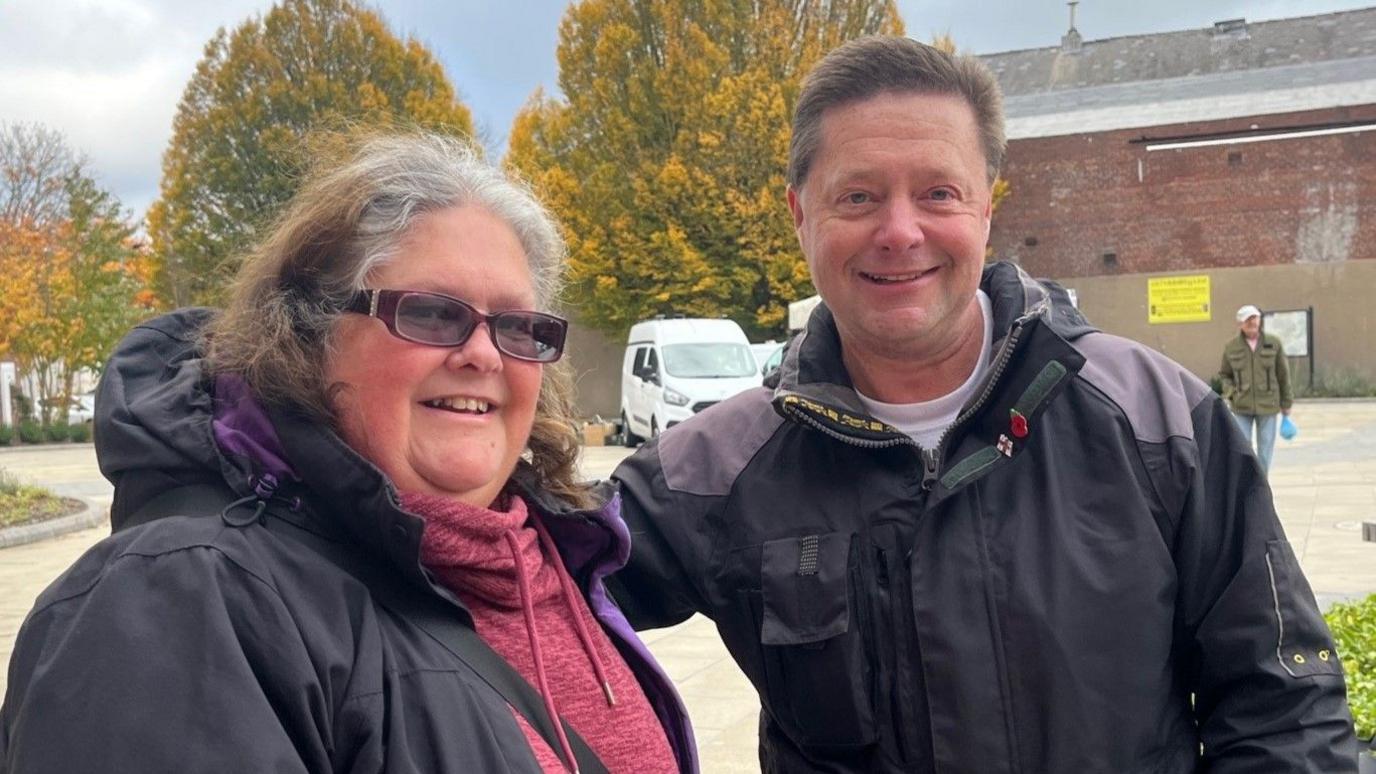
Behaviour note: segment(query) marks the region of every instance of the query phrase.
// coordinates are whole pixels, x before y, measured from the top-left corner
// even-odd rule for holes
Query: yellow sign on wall
[[[1183,276],[1148,278],[1148,323],[1153,324],[1195,322],[1206,322],[1211,320],[1210,276],[1206,275],[1189,275]]]

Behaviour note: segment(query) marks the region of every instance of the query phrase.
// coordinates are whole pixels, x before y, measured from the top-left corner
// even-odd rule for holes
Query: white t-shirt
[[[873,399],[857,391],[858,396],[871,415],[907,434],[925,449],[934,448],[945,430],[953,423],[961,408],[968,402],[989,368],[993,324],[991,299],[981,290],[977,290],[977,298],[981,308],[983,331],[981,350],[983,354],[978,360],[973,371],[962,385],[946,395],[924,402],[905,404],[890,404]]]

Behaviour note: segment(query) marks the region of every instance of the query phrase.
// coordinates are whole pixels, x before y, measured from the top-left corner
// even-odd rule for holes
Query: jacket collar
[[[388,561],[412,582],[430,586],[429,576],[420,564],[420,547],[424,524],[421,518],[403,509],[396,487],[379,469],[348,446],[331,428],[290,409],[269,408],[270,426],[276,439],[259,437],[258,448],[270,451],[280,447],[282,458],[290,461],[292,473],[288,480],[298,481],[312,502],[326,506],[329,521],[347,533],[352,542]],[[541,518],[554,538],[570,575],[580,581],[592,574],[605,575],[624,565],[629,557],[630,535],[619,515],[619,500],[609,499],[592,509],[578,510],[555,498],[536,484],[534,471],[520,461],[509,485],[527,501],[536,517]],[[273,460],[272,454],[254,461],[256,465]],[[289,498],[296,489],[289,485],[282,493]]]
[[[905,434],[871,417],[859,399],[841,358],[842,347],[833,315],[824,301],[813,310],[806,326],[789,345],[779,369],[773,400],[775,410],[785,417],[803,421],[862,445],[885,446],[911,443]],[[998,352],[1015,326],[1025,329],[1044,328],[1057,338],[1070,340],[1095,330],[1075,308],[1064,288],[1054,282],[1034,279],[1020,267],[1008,262],[996,262],[985,267],[979,287],[991,298],[994,324],[993,348]],[[1001,374],[991,373],[987,379],[997,379]]]

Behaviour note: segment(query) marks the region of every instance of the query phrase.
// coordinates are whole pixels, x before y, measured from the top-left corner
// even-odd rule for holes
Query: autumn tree
[[[64,179],[60,198],[64,210],[47,223],[0,221],[0,353],[16,359],[23,373],[34,375],[38,390],[37,401],[44,424],[55,418],[64,422],[72,399],[74,375],[83,369],[99,373],[115,344],[134,324],[154,311],[155,299],[148,288],[151,272],[146,253],[140,250],[131,225],[116,199],[85,175],[75,173]]]
[[[159,263],[158,288],[175,304],[214,303],[237,268],[236,255],[292,194],[303,169],[302,140],[315,129],[398,123],[471,136],[472,119],[436,59],[420,42],[396,37],[377,13],[351,0],[283,0],[264,16],[247,21],[231,32],[221,28],[209,43],[183,95],[174,122],[174,135],[164,155],[160,196],[149,212],[149,231]]]
[[[893,0],[758,0],[751,2],[676,0],[583,0],[572,5],[561,23],[558,50],[560,100],[537,93],[515,118],[506,161],[530,179],[565,222],[570,244],[570,297],[584,322],[619,335],[635,321],[659,313],[733,317],[753,336],[783,333],[787,303],[814,292],[784,202],[789,124],[803,75],[827,51],[846,40],[871,33],[903,33]]]
[[[151,313],[156,301],[148,287],[152,269],[145,250],[140,250],[128,217],[113,195],[103,190],[83,169],[84,161],[59,132],[39,125],[0,126],[0,357],[16,359],[22,373],[34,378],[37,388],[36,402],[46,423],[54,413],[64,421],[75,375],[83,369],[98,373],[116,342],[135,322]]]

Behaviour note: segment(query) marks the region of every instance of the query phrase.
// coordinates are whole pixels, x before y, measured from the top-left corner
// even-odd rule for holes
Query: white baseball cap
[[[1236,314],[1236,320],[1240,323],[1245,321],[1249,318],[1254,316],[1261,317],[1261,312],[1259,308],[1254,305],[1248,304],[1239,308]]]

